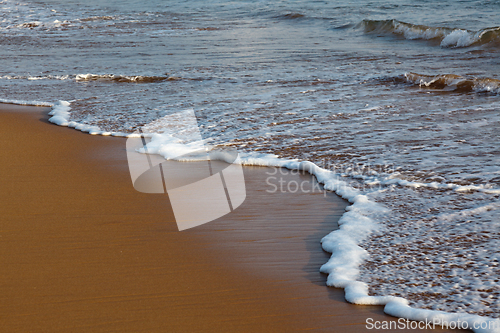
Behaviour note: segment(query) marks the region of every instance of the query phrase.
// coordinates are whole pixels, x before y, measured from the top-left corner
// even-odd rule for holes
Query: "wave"
[[[69,75],[51,75],[41,76],[21,75],[13,75],[15,76],[9,75],[3,75],[5,76],[0,76],[0,79],[11,80],[28,80],[32,81],[39,80],[67,80],[71,78]]]
[[[60,21],[56,19],[56,20],[50,22],[32,21],[6,26],[5,29],[29,29],[33,30],[34,29],[47,30],[61,28],[67,28],[71,26],[72,26],[71,22],[66,20],[62,21]]]
[[[37,80],[64,80],[87,81],[106,81],[124,83],[151,83],[165,81],[172,81],[181,79],[182,78],[171,76],[167,74],[161,76],[157,76],[135,75],[137,76],[106,74],[77,74],[75,75],[48,75],[42,76],[20,75],[8,75],[0,76],[0,79],[9,80],[28,80],[32,81]]]
[[[289,13],[276,16],[273,18],[282,19],[293,19],[300,19],[305,17],[305,15],[299,13],[293,12],[294,13]]]
[[[435,40],[440,42],[441,47],[452,47],[456,48],[473,46],[478,45],[483,45],[500,46],[500,27],[493,27],[474,31],[463,29],[440,27],[433,27],[422,25],[417,25],[392,19],[393,20],[364,20],[355,27],[363,29],[365,33],[392,34],[398,35],[410,40],[422,39],[427,40]]]
[[[107,21],[114,20],[117,18],[113,16],[91,16],[93,17],[89,17],[85,18],[79,20],[82,22],[86,22],[99,21]]]
[[[487,92],[496,94],[500,93],[500,80],[489,78],[468,78],[454,74],[449,74],[427,75],[408,72],[404,74],[403,82],[414,84],[423,87],[434,89],[445,90],[457,92],[477,92],[482,93]]]
[[[179,78],[166,75],[162,76],[144,76],[140,75],[136,76],[116,75],[112,74],[77,74],[75,78],[76,81],[107,81],[123,83],[148,83],[166,81],[178,80]]]

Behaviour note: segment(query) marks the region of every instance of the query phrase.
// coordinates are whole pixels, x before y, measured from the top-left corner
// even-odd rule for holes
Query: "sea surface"
[[[373,217],[379,227],[358,244],[370,254],[360,267],[357,279],[368,284],[370,295],[404,296],[414,307],[500,318],[500,1],[425,1],[421,0],[379,1],[226,1],[50,0],[24,1],[0,0],[0,100],[31,104],[55,103],[60,100],[70,102],[70,121],[99,127],[102,131],[131,133],[149,122],[180,111],[194,108],[203,136],[216,145],[236,147],[239,151],[275,154],[282,158],[310,161],[341,176],[345,182],[388,210]]]

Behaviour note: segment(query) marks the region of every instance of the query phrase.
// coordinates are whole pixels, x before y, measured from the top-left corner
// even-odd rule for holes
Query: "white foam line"
[[[371,185],[375,185],[375,184],[384,186],[393,185],[397,185],[406,187],[417,188],[424,187],[428,188],[441,189],[446,189],[453,190],[458,192],[475,191],[481,192],[489,194],[500,194],[500,189],[486,187],[483,185],[463,185],[444,183],[433,182],[429,183],[417,182],[396,178],[392,176],[388,176],[383,178],[377,179],[373,176],[359,175],[355,175],[345,174],[348,176],[353,178],[362,179],[365,181],[369,180],[367,184]]]
[[[71,112],[70,102],[64,101],[59,101],[53,104],[52,109],[48,114],[52,116],[48,121],[60,126],[65,126],[93,135],[111,136],[122,137],[132,137],[136,135],[120,132],[113,132],[101,130],[98,126],[85,124],[69,120]]]
[[[390,181],[380,183],[383,185],[395,183],[401,186],[411,187],[416,188],[423,187],[439,189],[451,189],[460,192],[473,191],[477,191],[489,194],[500,194],[500,189],[487,188],[482,185],[469,185],[445,184],[434,182],[430,183],[426,183],[416,182],[398,179],[394,182]]]
[[[500,208],[500,202],[495,202],[490,204],[489,204],[469,209],[461,210],[460,212],[456,213],[447,213],[449,214],[444,213],[437,216],[438,220],[445,221],[452,221],[453,219],[460,218],[466,218],[466,217],[475,215],[483,213],[490,211],[496,210]]]
[[[42,102],[38,101],[30,101],[14,100],[0,99],[0,103],[14,104],[18,105],[35,106],[40,106],[53,107],[49,114],[52,117],[48,119],[48,121],[60,126],[64,126],[77,129],[78,130],[93,135],[113,136],[120,137],[132,137],[136,135],[122,132],[110,132],[101,130],[98,126],[85,124],[72,121],[69,120],[70,118],[71,103],[67,101],[59,101],[55,103]]]
[[[52,117],[48,120],[56,125],[69,127],[94,135],[112,135],[112,133],[103,131],[98,127],[85,124],[78,123],[73,121],[69,121],[70,117],[70,103],[66,101],[59,101],[53,105],[52,109],[49,113]]]
[[[359,274],[359,267],[369,255],[367,251],[358,245],[373,232],[379,229],[381,225],[367,215],[383,214],[388,210],[380,205],[372,201],[358,190],[349,186],[346,182],[340,180],[340,175],[328,170],[324,169],[309,161],[288,160],[279,158],[275,155],[252,152],[254,153],[241,153],[237,161],[243,165],[283,167],[292,170],[306,171],[316,177],[317,181],[323,185],[325,189],[334,192],[351,203],[338,222],[339,227],[321,239],[322,248],[332,254],[328,262],[321,266],[320,272],[328,274],[327,285],[332,287],[343,288],[345,292],[345,299],[350,303],[362,305],[384,305],[384,312],[392,316],[413,320],[444,324],[446,322],[467,322],[468,328],[476,332],[500,333],[500,320],[492,318],[464,313],[454,313],[432,310],[421,309],[410,307],[407,299],[393,296],[368,296],[368,284],[355,280]],[[54,104],[39,102],[34,103],[23,102],[15,104],[52,106],[50,121],[58,125],[71,127],[95,135],[131,136],[129,134],[117,132],[104,132],[97,127],[69,121],[70,113],[70,102],[60,101]],[[396,180],[400,185],[422,187],[424,183],[414,183],[402,180]],[[227,154],[222,154],[219,157],[222,161]]]

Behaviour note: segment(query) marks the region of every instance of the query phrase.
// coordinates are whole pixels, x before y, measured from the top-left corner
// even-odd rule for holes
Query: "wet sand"
[[[345,302],[343,290],[325,287],[326,278],[318,269],[329,257],[320,248],[320,239],[334,228],[347,203],[331,193],[269,193],[280,178],[287,182],[313,182],[312,176],[274,173],[276,169],[251,167],[245,168],[247,199],[236,211],[211,223],[181,232],[177,229],[167,195],[135,192],[130,181],[123,138],[92,136],[48,123],[47,108],[1,105],[0,196],[0,320],[2,332],[230,332],[286,332],[308,330],[335,332],[365,332],[365,319],[396,320],[383,314],[382,307],[352,305]]]

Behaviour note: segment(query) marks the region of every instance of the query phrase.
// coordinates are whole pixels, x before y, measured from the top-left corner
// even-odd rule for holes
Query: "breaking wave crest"
[[[179,79],[175,77],[171,77],[167,75],[163,76],[141,76],[143,75],[135,76],[116,75],[110,74],[77,74],[75,78],[76,81],[107,81],[125,83],[144,83],[159,82],[169,80],[174,80]]]
[[[410,72],[404,74],[404,78],[403,82],[419,85],[421,87],[425,87],[433,89],[447,90],[457,92],[487,92],[496,94],[500,93],[500,80],[489,78],[469,78],[454,74],[424,75]]]
[[[125,83],[151,83],[165,81],[170,81],[179,80],[179,77],[169,76],[167,74],[160,76],[154,76],[138,75],[134,76],[128,75],[100,74],[75,74],[70,75],[42,75],[38,76],[24,75],[8,75],[0,76],[0,80],[31,80],[29,81],[38,80],[73,80],[82,82],[87,81],[97,81]]]
[[[355,27],[363,29],[365,33],[393,34],[398,35],[410,40],[422,39],[427,40],[436,40],[440,42],[441,47],[467,47],[477,45],[481,45],[500,46],[500,27],[494,27],[478,30],[480,31],[472,31],[464,29],[449,28],[443,27],[431,27],[423,25],[417,25],[392,19],[393,20],[364,20]]]

